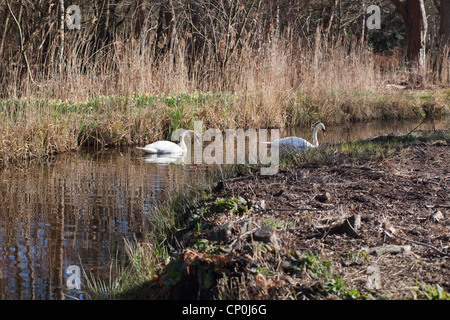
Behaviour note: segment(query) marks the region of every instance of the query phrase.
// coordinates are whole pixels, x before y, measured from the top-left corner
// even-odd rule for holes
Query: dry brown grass
[[[35,83],[25,79],[21,81],[19,76],[11,70],[11,80],[4,86],[7,97],[34,96],[37,90],[47,97],[63,99],[68,98],[77,99],[88,96],[111,95],[127,96],[135,92],[169,93],[202,91],[249,92],[263,92],[265,101],[272,106],[280,103],[281,98],[299,91],[321,95],[329,95],[330,91],[359,92],[383,92],[387,83],[400,83],[408,80],[408,72],[399,54],[391,56],[378,55],[350,44],[346,40],[332,46],[318,37],[313,44],[280,40],[264,45],[256,51],[248,44],[244,43],[223,69],[211,55],[192,65],[185,53],[183,41],[179,41],[179,47],[175,54],[168,53],[157,57],[150,51],[141,52],[141,44],[136,41],[123,42],[116,41],[112,50],[98,53],[95,59],[86,64],[87,57],[80,53],[82,48],[75,47],[69,54],[65,74],[43,74],[39,68],[34,70]],[[448,53],[447,49],[440,57],[430,58],[426,84],[435,84],[446,86],[450,84]]]

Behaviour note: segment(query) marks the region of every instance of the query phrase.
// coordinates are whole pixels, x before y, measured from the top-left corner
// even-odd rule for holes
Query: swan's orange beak
[[[326,136],[326,131],[324,130],[322,130],[323,136]]]

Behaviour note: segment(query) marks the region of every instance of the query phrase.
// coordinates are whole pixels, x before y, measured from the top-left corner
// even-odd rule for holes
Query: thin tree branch
[[[422,242],[416,241],[398,236],[394,234],[392,234],[392,235],[385,230],[382,231],[389,237],[392,238],[396,238],[413,243],[417,245],[424,246],[433,250],[438,253],[442,256],[450,256],[450,254],[444,252],[428,244]]]
[[[20,24],[13,12],[10,4],[8,0],[6,0],[6,3],[9,11],[18,28],[20,40],[20,48],[22,56],[25,62],[28,74],[31,81],[34,82],[27,56],[26,55],[24,47],[24,41],[23,32]]]

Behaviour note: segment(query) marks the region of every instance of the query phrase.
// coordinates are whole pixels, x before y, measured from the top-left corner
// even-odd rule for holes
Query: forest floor
[[[182,248],[148,289],[149,297],[159,299],[402,299],[449,299],[450,285],[450,197],[450,134],[447,132],[421,139],[403,139],[401,144],[392,143],[398,138],[389,136],[373,139],[369,143],[387,146],[378,157],[373,156],[353,158],[350,151],[342,148],[328,153],[328,161],[313,161],[305,164],[284,166],[275,176],[262,176],[257,170],[218,182],[206,201],[188,211],[189,227],[176,232],[176,242]]]

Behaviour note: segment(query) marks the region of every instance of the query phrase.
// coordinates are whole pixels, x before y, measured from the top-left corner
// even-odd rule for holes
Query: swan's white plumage
[[[138,147],[136,148],[142,150],[145,152],[151,154],[168,154],[179,153],[183,153],[183,150],[181,146],[173,142],[169,141],[158,141],[143,147]]]
[[[313,133],[313,144],[304,139],[299,137],[287,137],[275,140],[271,142],[263,142],[269,146],[274,146],[279,147],[283,151],[291,151],[302,152],[310,148],[318,147],[319,145],[317,137],[317,132],[321,129],[325,136],[325,127],[322,123],[318,123],[315,127]]]
[[[189,133],[195,133],[191,130],[185,130],[180,136],[180,143],[179,145],[173,142],[169,141],[158,141],[150,144],[143,147],[136,147],[139,149],[149,154],[183,154],[187,152],[187,148],[184,139],[185,135]]]
[[[278,139],[271,142],[266,142],[266,144],[281,147],[292,147],[298,149],[310,148],[314,147],[314,145],[302,138],[296,137],[285,137],[287,138]]]

